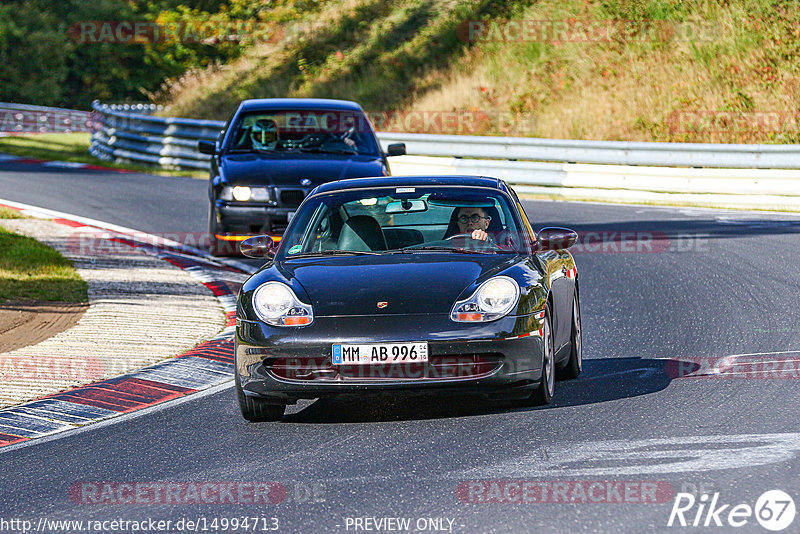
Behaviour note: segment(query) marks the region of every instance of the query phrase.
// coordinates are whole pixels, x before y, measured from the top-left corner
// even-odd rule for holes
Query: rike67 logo
[[[740,503],[735,505],[721,503],[719,491],[712,495],[702,494],[698,499],[692,493],[678,493],[675,498],[667,526],[718,527],[741,527],[746,525],[754,518],[764,528],[771,531],[782,531],[791,525],[796,515],[796,508],[792,497],[782,490],[771,490],[762,494],[756,501],[754,507],[746,503]]]

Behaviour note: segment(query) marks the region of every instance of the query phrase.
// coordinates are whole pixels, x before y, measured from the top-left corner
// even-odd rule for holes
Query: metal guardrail
[[[378,133],[382,146],[398,142],[406,143],[408,155],[390,159],[394,174],[473,174],[495,176],[526,190],[545,187],[564,190],[603,191],[606,196],[628,192],[680,193],[700,196],[715,194],[737,198],[740,203],[762,206],[767,197],[800,206],[800,145],[737,145],[588,141],[392,133]],[[215,141],[225,123],[218,121],[157,117],[151,114],[158,108],[148,105],[111,105],[94,101],[92,117],[93,132],[90,153],[103,160],[112,161],[124,160],[173,168],[208,169],[209,156],[199,153],[196,146],[199,140]],[[39,118],[48,112],[57,116],[70,113],[89,114],[85,112],[0,103],[0,112],[28,113]],[[761,197],[752,202],[747,197]]]
[[[768,145],[722,144],[592,141],[504,137],[380,133],[381,141],[386,143],[405,142],[409,154],[424,156],[449,156],[453,157],[545,161],[556,162],[679,167],[755,168],[764,169],[800,169],[800,145]]]
[[[408,155],[504,160],[510,169],[517,165],[516,161],[658,166],[769,169],[800,169],[800,145],[763,145],[631,142],[561,140],[529,138],[390,133],[382,132],[378,134],[383,145],[398,142],[406,143]],[[196,151],[196,142],[201,139],[214,141],[224,123],[217,121],[157,117],[95,102],[92,107],[100,115],[102,127],[93,135],[92,152],[102,158],[129,159],[163,165],[206,169],[208,157]]]
[[[202,140],[214,141],[225,123],[220,121],[198,120],[178,118],[163,118],[104,104],[95,101],[91,106],[99,117],[99,126],[92,136],[92,142],[89,150],[92,155],[103,160],[127,160],[174,168],[207,169],[209,165],[209,156],[199,153],[197,149],[197,141]]]
[[[0,133],[8,135],[20,135],[36,133],[45,133],[56,132],[61,133],[84,132],[90,132],[95,129],[94,116],[91,112],[82,111],[53,107],[37,106],[22,104],[0,102]]]

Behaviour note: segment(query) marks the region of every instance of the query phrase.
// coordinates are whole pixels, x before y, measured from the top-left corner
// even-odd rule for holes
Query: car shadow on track
[[[384,393],[379,395],[324,398],[285,416],[283,421],[289,423],[361,423],[467,417],[498,413],[545,410],[565,407],[586,405],[649,394],[665,389],[671,381],[680,362],[666,359],[617,358],[613,359],[584,360],[584,372],[577,380],[557,381],[554,401],[547,406],[529,407],[518,401],[489,399],[481,395],[458,392],[444,393]]]

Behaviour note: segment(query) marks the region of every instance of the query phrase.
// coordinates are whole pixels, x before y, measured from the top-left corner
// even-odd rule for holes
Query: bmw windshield
[[[282,110],[264,110],[244,114],[239,118],[228,142],[228,152],[301,152],[331,154],[353,154],[377,156],[379,152],[371,126],[363,113],[348,111],[305,110],[300,111]]]

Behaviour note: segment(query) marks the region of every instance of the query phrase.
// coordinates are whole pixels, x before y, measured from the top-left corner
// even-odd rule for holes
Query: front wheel
[[[559,371],[559,379],[573,379],[578,377],[582,370],[582,344],[580,308],[577,290],[573,299],[572,326],[570,341],[570,356],[566,364]]]
[[[542,340],[543,342],[543,352],[542,373],[540,385],[534,390],[528,400],[528,404],[533,405],[545,405],[550,403],[554,395],[555,381],[555,363],[550,311],[546,309]]]
[[[217,221],[217,214],[215,209],[212,204],[209,210],[209,251],[212,256],[219,257],[232,255],[235,251],[229,242],[217,239],[215,235],[224,233],[223,229],[222,229]]]
[[[245,395],[237,372],[235,376],[235,382],[239,406],[243,417],[250,422],[263,422],[280,421],[285,411],[285,405],[279,404],[269,403],[262,399]]]

